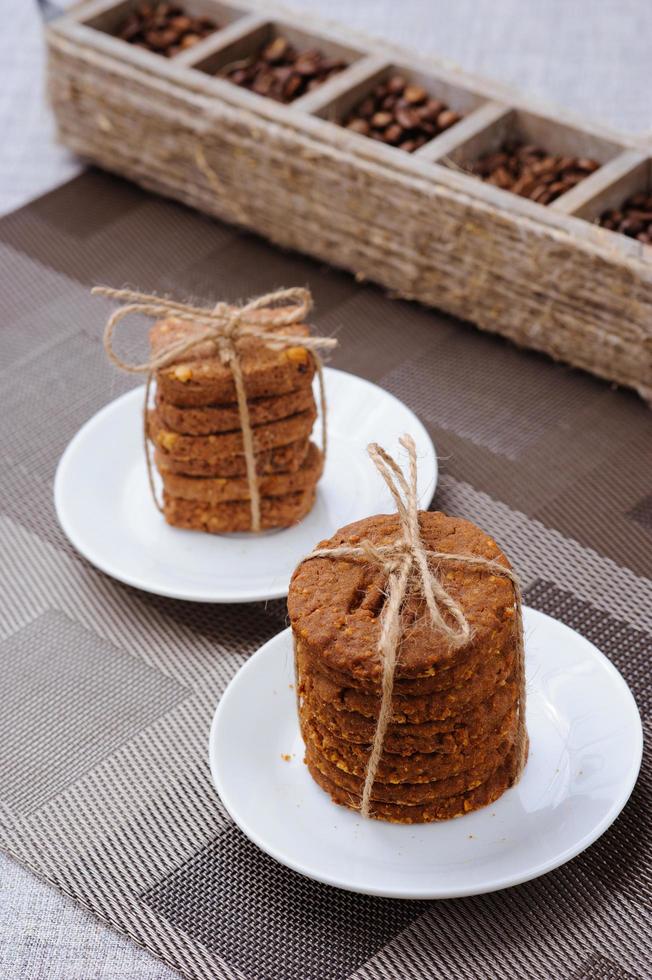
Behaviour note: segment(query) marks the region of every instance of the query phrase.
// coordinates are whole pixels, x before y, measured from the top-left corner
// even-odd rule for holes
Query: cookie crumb
[[[282,760],[287,762],[291,761],[292,757],[292,754],[288,753],[282,753],[281,756]]]

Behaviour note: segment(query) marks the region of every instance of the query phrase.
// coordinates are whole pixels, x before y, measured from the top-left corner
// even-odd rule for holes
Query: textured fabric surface
[[[631,684],[647,727],[651,720],[652,583],[649,579],[652,415],[639,398],[418,306],[388,299],[381,291],[153,197],[110,177],[91,172],[0,222],[5,309],[2,326],[0,516],[0,685],[4,709],[0,723],[0,834],[10,853],[84,908],[153,953],[159,964],[134,947],[132,968],[119,938],[108,932],[99,961],[73,960],[60,976],[170,977],[173,969],[202,980],[343,980],[454,977],[645,978],[652,956],[648,925],[652,894],[650,851],[651,769],[648,754],[632,800],[612,829],[584,855],[540,880],[500,893],[457,901],[417,904],[355,896],[302,879],[258,852],[234,827],[212,788],[205,754],[210,721],[221,691],[249,655],[285,625],[285,603],[221,606],[186,604],[140,593],[104,577],[73,551],[55,522],[51,484],[59,454],[84,420],[133,383],[106,364],[99,340],[108,305],[87,295],[97,281],[135,285],[196,298],[234,300],[283,284],[311,284],[316,300],[315,326],[342,341],[333,363],[373,379],[402,398],[422,416],[440,452],[442,474],[434,505],[477,521],[500,540],[523,579],[527,601],[585,633],[610,656]],[[3,953],[7,976],[57,976],[50,948],[29,950],[22,941]],[[92,945],[97,927],[86,917],[82,926]],[[61,902],[61,922],[74,911]]]

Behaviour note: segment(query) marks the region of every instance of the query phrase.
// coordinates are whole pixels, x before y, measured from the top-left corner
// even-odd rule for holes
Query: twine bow
[[[524,764],[527,746],[524,707],[524,662],[521,589],[515,573],[497,561],[474,555],[432,551],[426,548],[420,534],[418,511],[416,446],[411,436],[405,435],[398,440],[409,456],[409,481],[393,458],[377,444],[373,443],[368,448],[369,455],[388,487],[397,506],[401,532],[400,537],[393,543],[378,546],[365,539],[359,545],[317,549],[307,556],[304,561],[320,557],[360,559],[379,566],[388,576],[387,598],[381,616],[378,652],[382,667],[381,701],[377,724],[366,769],[360,810],[364,818],[369,816],[371,795],[383,749],[386,732],[392,715],[392,699],[401,628],[401,609],[410,581],[414,579],[425,600],[432,625],[456,648],[465,646],[472,638],[472,630],[461,606],[446,590],[437,576],[430,568],[429,562],[455,562],[503,576],[510,580],[514,589],[517,635],[517,660],[521,686],[519,712],[519,773]],[[445,618],[446,612],[454,625]]]
[[[104,348],[110,360],[122,371],[146,374],[144,413],[144,435],[148,480],[154,501],[159,510],[163,510],[156,494],[148,445],[147,409],[154,372],[167,367],[206,341],[213,342],[221,362],[230,367],[233,376],[242,434],[253,531],[260,531],[260,495],[252,429],[244,380],[238,348],[238,340],[247,337],[255,338],[268,348],[302,347],[312,356],[318,374],[322,425],[322,449],[325,458],[327,446],[326,400],[322,361],[317,350],[330,350],[338,343],[334,338],[287,335],[277,332],[279,328],[303,322],[312,308],[312,300],[308,290],[301,288],[284,289],[261,296],[240,307],[220,302],[213,308],[198,307],[143,293],[95,286],[91,293],[124,302],[109,318],[104,331]],[[171,316],[195,327],[191,335],[173,343],[147,361],[139,364],[131,364],[122,360],[113,350],[113,338],[117,325],[130,314],[140,314],[157,319]]]

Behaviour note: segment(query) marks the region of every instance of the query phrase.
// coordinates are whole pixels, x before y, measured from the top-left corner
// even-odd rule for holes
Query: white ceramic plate
[[[75,548],[96,567],[114,578],[146,591],[178,599],[208,602],[242,602],[271,599],[287,595],[290,577],[299,560],[339,527],[370,514],[395,511],[390,495],[367,455],[366,446],[374,440],[400,459],[405,457],[397,439],[408,431],[416,441],[419,460],[419,491],[421,507],[428,508],[437,482],[437,457],[429,435],[416,416],[396,398],[374,384],[350,374],[327,367],[325,375],[329,417],[329,454],[313,510],[300,524],[292,528],[258,534],[212,535],[168,527],[153,503],[147,480],[142,435],[143,387],[127,393],[103,408],[80,429],[65,451],[58,466],[54,487],[55,507],[61,527]],[[313,431],[318,442],[320,424]]]
[[[613,822],[628,799],[638,776],[642,752],[642,728],[635,701],[617,669],[589,642],[568,627],[535,610],[525,609],[526,650],[530,755],[522,780],[491,806],[448,822],[421,825],[396,825],[373,820],[364,821],[354,812],[337,805],[313,782],[303,762],[303,745],[298,729],[294,699],[291,633],[288,629],[264,645],[238,672],[221,698],[211,729],[209,755],[214,784],[230,816],[254,843],[278,861],[311,878],[352,891],[408,899],[440,899],[484,893],[521,883],[558,867],[592,844]]]

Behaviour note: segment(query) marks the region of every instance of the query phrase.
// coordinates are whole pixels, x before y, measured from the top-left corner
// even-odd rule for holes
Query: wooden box
[[[53,23],[48,30],[49,89],[62,141],[83,156],[150,189],[257,232],[285,247],[296,249],[381,284],[392,292],[442,309],[509,338],[652,397],[652,247],[595,224],[602,211],[652,183],[649,151],[642,139],[626,137],[516,97],[495,84],[334,27],[265,4],[187,0],[185,9],[211,15],[222,28],[170,60],[124,42],[112,34],[134,0],[89,0]],[[412,154],[357,134],[339,124],[343,115],[392,69],[399,69],[464,116],[462,120]],[[459,165],[498,145],[507,133],[539,143],[549,152],[594,157],[602,166],[547,207],[460,172]],[[254,51],[277,30],[299,47],[316,46],[347,61],[348,68],[289,105],[282,105],[214,75],[224,66]]]

